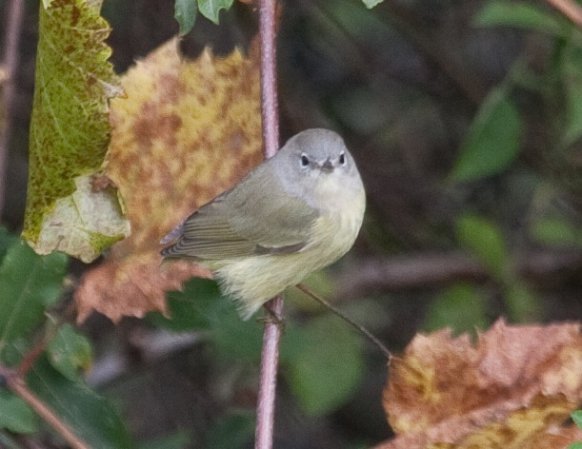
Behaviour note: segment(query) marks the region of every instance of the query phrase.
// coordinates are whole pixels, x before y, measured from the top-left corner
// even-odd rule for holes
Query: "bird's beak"
[[[330,159],[328,157],[322,165],[321,163],[321,170],[328,173],[332,172],[334,168],[334,166]]]

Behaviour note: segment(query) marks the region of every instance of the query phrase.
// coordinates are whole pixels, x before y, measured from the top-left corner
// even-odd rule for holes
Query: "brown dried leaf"
[[[131,236],[113,247],[110,257],[104,264],[86,275],[75,296],[81,322],[95,309],[116,321],[126,314],[140,317],[150,310],[165,310],[165,291],[178,288],[183,281],[202,272],[200,267],[185,269],[183,263],[169,263],[160,271],[159,240],[199,207],[233,185],[262,160],[258,51],[253,50],[247,58],[238,49],[225,58],[216,57],[207,49],[194,61],[184,62],[178,52],[178,40],[174,39],[154,51],[125,75],[121,83],[128,97],[111,101],[112,138],[105,164],[105,175],[118,187],[132,231]]]
[[[93,310],[97,310],[116,322],[124,316],[129,315],[141,318],[149,311],[159,311],[165,314],[166,310],[164,296],[166,290],[177,290],[181,288],[182,282],[193,277],[212,277],[211,273],[199,266],[183,261],[173,263],[170,270],[168,265],[160,267],[160,260],[155,253],[144,253],[133,256],[129,256],[120,261],[113,258],[92,270],[88,278],[88,283],[86,278],[77,291],[75,295],[83,300],[77,302],[79,319],[84,320]]]
[[[398,436],[391,441],[378,446],[377,449],[408,449],[432,447],[447,448],[503,448],[564,447],[578,438],[582,438],[582,432],[572,427],[564,427],[563,423],[582,400],[582,337],[579,324],[560,324],[545,326],[508,326],[501,319],[486,333],[479,335],[478,343],[474,346],[467,335],[453,339],[447,329],[427,336],[419,335],[408,345],[403,358],[393,359],[389,381],[384,392],[384,405],[390,424]]]

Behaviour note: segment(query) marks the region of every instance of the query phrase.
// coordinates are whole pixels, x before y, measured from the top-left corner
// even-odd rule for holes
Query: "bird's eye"
[[[342,152],[339,157],[339,162],[342,166],[346,164],[346,160],[345,153]]]
[[[300,163],[302,167],[307,167],[309,164],[309,158],[304,154],[302,154],[300,159]]]

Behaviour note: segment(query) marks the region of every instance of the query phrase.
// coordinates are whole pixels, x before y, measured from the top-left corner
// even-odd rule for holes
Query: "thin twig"
[[[41,338],[36,342],[35,346],[28,351],[24,356],[17,368],[17,372],[19,376],[25,376],[30,370],[34,364],[45,350],[49,341],[51,341],[47,338]]]
[[[24,0],[11,0],[8,4],[8,8],[5,20],[4,49],[3,60],[1,66],[5,73],[5,79],[0,90],[0,117],[3,117],[4,124],[0,123],[0,217],[3,210],[6,192],[5,189],[8,148],[12,126],[12,121],[14,100],[16,92],[16,85],[15,81],[17,68],[19,63],[19,44],[24,11]]]
[[[43,335],[30,350],[29,349],[20,362],[16,370],[17,374],[21,377],[24,377],[30,370],[34,364],[46,349],[48,345],[56,335],[60,327],[60,324],[56,324]]]
[[[66,423],[65,424],[57,414],[30,390],[25,383],[22,377],[15,372],[2,367],[0,367],[0,375],[6,379],[6,384],[11,391],[22,399],[46,422],[74,449],[92,449],[88,445],[73,432]]]
[[[257,410],[257,421],[255,433],[255,449],[271,449],[273,445],[275,403],[276,393],[276,384],[281,333],[281,325],[283,317],[283,299],[280,294],[265,305],[273,319],[266,319],[264,328]],[[263,137],[265,158],[272,157],[279,148],[279,135],[277,89],[276,50],[276,0],[260,0],[259,19],[261,50],[261,96]]]
[[[363,326],[345,314],[322,297],[317,294],[304,284],[299,284],[295,286],[307,295],[321,304],[343,320],[364,336],[382,352],[386,356],[389,365],[392,358],[392,354],[382,342]]]
[[[548,3],[558,10],[575,24],[580,27],[582,27],[582,7],[573,1],[571,0],[547,0]]]

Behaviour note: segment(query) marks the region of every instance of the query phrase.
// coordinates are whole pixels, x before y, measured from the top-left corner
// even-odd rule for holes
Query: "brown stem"
[[[8,148],[12,125],[13,105],[16,92],[16,85],[15,81],[17,68],[19,61],[19,44],[24,11],[24,0],[11,0],[8,4],[7,14],[5,18],[4,51],[3,60],[0,66],[5,72],[5,79],[0,90],[0,117],[3,116],[4,124],[0,123],[0,217],[3,210],[5,199],[5,184],[8,153]]]
[[[276,60],[276,0],[261,0],[260,5],[260,27],[261,49],[261,91],[262,123],[264,147],[264,153],[267,158],[274,156],[279,147],[279,127]]]
[[[401,292],[411,289],[440,287],[461,281],[476,282],[486,282],[492,280],[487,268],[472,256],[459,252],[449,253],[423,253],[374,259],[365,259],[358,262],[357,266],[351,267],[338,276],[338,299],[345,299],[386,292]],[[564,279],[577,279],[582,271],[582,251],[578,250],[533,250],[512,254],[512,269],[517,276],[538,287],[558,285],[564,284]]]
[[[266,307],[273,318],[267,317],[264,328],[261,361],[259,387],[257,405],[257,420],[255,432],[255,449],[271,449],[273,445],[274,428],[278,362],[279,356],[279,346],[281,337],[282,327],[283,297],[279,295],[266,304]]]
[[[440,285],[458,281],[478,281],[487,279],[486,270],[478,261],[464,253],[457,252],[453,253],[424,253],[373,259],[364,259],[358,262],[356,267],[348,268],[338,279],[338,296],[342,299],[380,292],[393,291],[397,292],[409,289],[420,288]]]
[[[30,349],[24,356],[20,362],[17,368],[17,374],[22,377],[26,376],[26,375],[40,356],[45,350],[50,342],[56,335],[60,327],[60,323],[55,323],[55,325],[45,333],[45,335],[36,342],[35,346]]]
[[[46,422],[74,449],[92,449],[70,429],[53,410],[34,394],[27,386],[21,376],[14,372],[0,366],[0,376],[5,377],[8,388],[15,394],[21,398]]]
[[[257,421],[255,433],[255,449],[271,449],[273,444],[276,386],[279,352],[279,344],[281,336],[281,325],[283,314],[283,299],[280,294],[265,305],[269,312],[275,319],[266,319],[264,328],[257,410]],[[261,95],[263,136],[265,157],[272,157],[279,148],[279,135],[277,89],[276,52],[276,0],[260,0],[259,13],[259,19],[261,50]]]
[[[49,339],[45,338],[41,338],[36,344],[33,348],[26,353],[17,368],[17,372],[19,376],[25,376],[30,370],[36,361],[39,357],[45,350],[48,343]]]
[[[573,1],[571,0],[547,0],[548,3],[558,10],[565,16],[578,26],[582,28],[582,7]]]

